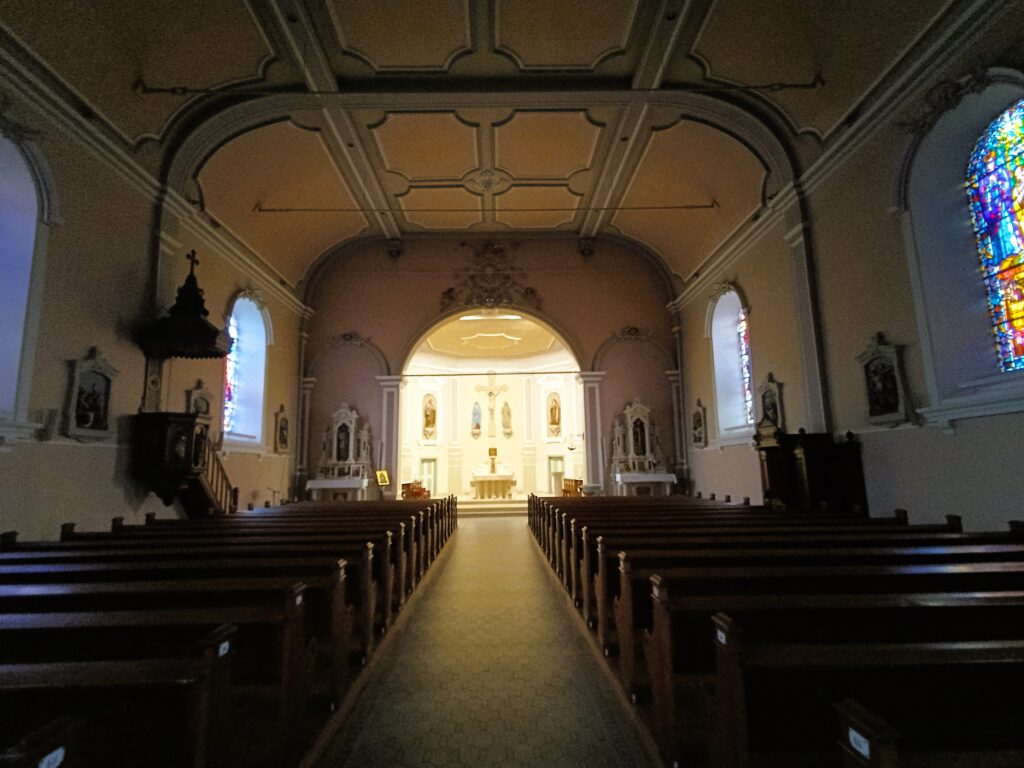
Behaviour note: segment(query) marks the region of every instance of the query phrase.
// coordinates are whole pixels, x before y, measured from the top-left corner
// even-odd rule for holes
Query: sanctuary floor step
[[[406,624],[376,658],[363,694],[319,762],[318,768],[445,766],[460,768],[531,766],[550,768],[588,766],[653,766],[619,696],[593,654],[522,519],[510,517],[464,518],[460,501],[460,525],[438,575],[414,606]]]
[[[458,512],[460,517],[503,516],[527,516],[527,503],[526,499],[518,500],[477,500],[458,497]]]

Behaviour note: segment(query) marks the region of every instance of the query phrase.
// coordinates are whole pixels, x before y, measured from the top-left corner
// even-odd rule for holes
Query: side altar
[[[621,418],[616,420],[613,427],[612,464],[612,476],[614,480],[614,492],[615,496],[640,495],[654,495],[654,490],[661,489],[662,495],[670,495],[677,480],[675,473],[663,471],[664,464],[650,415],[650,409],[643,405],[637,398],[624,409]]]
[[[364,423],[361,427],[359,413],[345,402],[332,416],[331,423],[325,431],[317,477],[306,482],[306,491],[309,498],[316,501],[335,500],[365,500],[372,471],[371,439],[369,426]]]

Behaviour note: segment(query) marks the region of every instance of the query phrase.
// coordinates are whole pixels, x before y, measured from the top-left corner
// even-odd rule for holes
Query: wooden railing
[[[201,477],[214,505],[214,514],[231,514],[237,511],[238,501],[238,489],[232,486],[219,454],[214,444],[209,438],[205,438],[205,450],[206,460],[205,465],[201,470]]]

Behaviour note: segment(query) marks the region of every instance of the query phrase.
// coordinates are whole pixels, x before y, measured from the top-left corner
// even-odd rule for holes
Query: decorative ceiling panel
[[[507,123],[495,128],[495,164],[517,178],[551,178],[566,179],[573,173],[590,167],[601,130],[587,119],[585,111],[569,112],[519,112]]]
[[[624,53],[638,10],[639,0],[498,0],[495,4],[495,37],[496,49],[510,55],[522,69],[565,69],[594,70],[605,58]]]
[[[627,191],[612,222],[624,234],[642,241],[664,257],[675,272],[685,278],[740,224],[759,208],[765,171],[761,162],[744,145],[720,131],[694,121],[682,121],[672,127],[654,132]],[[672,206],[707,205],[714,202],[714,208],[686,209]]]
[[[401,70],[439,71],[446,69],[456,55],[470,49],[469,0],[416,0],[412,2],[382,2],[378,0],[328,0],[327,4],[340,46],[345,53],[360,58],[376,71]]]
[[[788,90],[770,94],[769,98],[786,111],[800,129],[812,129],[826,136],[859,101],[877,80],[894,65],[940,12],[950,5],[952,0],[916,0],[912,2],[893,2],[889,0],[863,0],[855,3],[841,2],[809,3],[804,0],[720,0],[716,2],[693,51],[707,65],[710,77],[734,83],[808,82],[820,73],[825,85],[813,90]],[[666,77],[670,81],[689,71],[681,58]]]
[[[73,89],[130,141],[159,136],[172,115],[188,100],[188,96],[165,94],[139,95],[135,84],[142,79],[149,86],[179,86],[191,88],[211,88],[259,77],[261,67],[273,53],[243,0],[225,0],[209,3],[175,3],[155,1],[91,0],[87,5],[77,0],[5,0],[0,7],[0,23],[52,68],[57,76]]]
[[[206,210],[260,255],[292,285],[296,285],[315,258],[330,247],[360,233],[368,225],[365,215],[355,210],[358,206],[331,159],[320,133],[282,122],[254,130],[235,139],[218,150],[203,167],[198,180],[203,191]]]
[[[513,228],[530,229],[548,229],[572,222],[580,199],[565,187],[515,186],[495,198],[496,220]]]
[[[477,140],[477,129],[460,121],[453,112],[438,113],[390,113],[384,122],[372,129],[385,169],[400,173],[411,180],[436,179],[459,179],[478,165]]]
[[[430,188],[414,188],[398,200],[408,222],[428,229],[461,230],[483,221],[483,215],[481,211],[481,198],[461,188],[449,187]]]

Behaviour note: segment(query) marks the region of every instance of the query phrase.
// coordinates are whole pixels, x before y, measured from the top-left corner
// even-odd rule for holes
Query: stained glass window
[[[246,297],[241,297],[236,300],[227,324],[229,333],[233,340],[232,347],[225,360],[223,419],[224,436],[231,441],[257,443],[262,439],[264,391],[268,333],[263,311],[254,301]]]
[[[967,184],[968,199],[976,237],[982,275],[988,295],[988,307],[993,326],[997,351],[1002,372],[1024,370],[1024,100],[1004,112],[991,123],[976,144],[968,165]]]
[[[745,313],[741,308],[739,315],[737,329],[739,344],[740,367],[742,382],[746,424],[754,424],[753,405],[753,390],[750,357],[749,327]]]
[[[235,417],[237,410],[237,392],[239,384],[238,374],[239,370],[238,360],[241,346],[236,315],[233,312],[228,321],[228,333],[233,341],[231,350],[225,358],[223,419],[223,428],[225,432],[233,432],[235,425]]]

